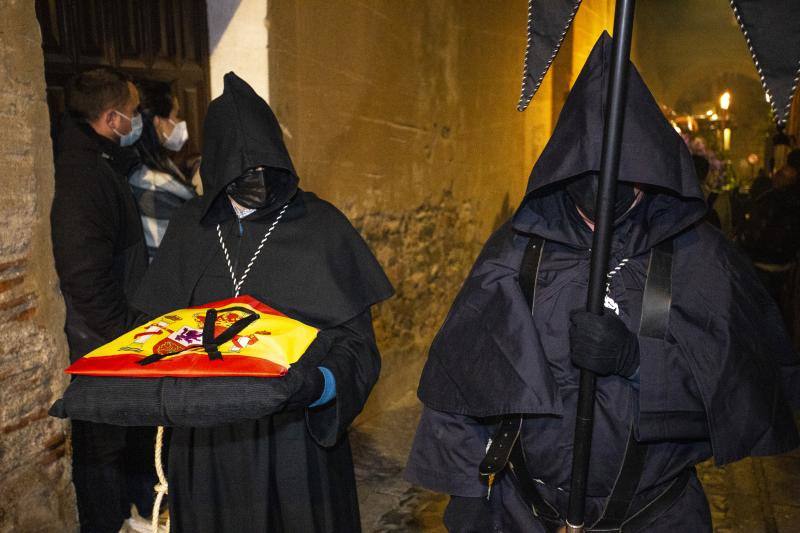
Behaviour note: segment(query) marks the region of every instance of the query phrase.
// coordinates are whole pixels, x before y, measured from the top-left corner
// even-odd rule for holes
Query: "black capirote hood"
[[[213,205],[224,203],[224,188],[250,168],[264,166],[277,171],[267,173],[275,181],[269,184],[274,194],[274,201],[264,209],[265,213],[279,208],[295,194],[299,180],[284,142],[282,132],[278,121],[268,104],[243,80],[230,71],[224,77],[224,89],[222,94],[210,103],[204,123],[204,144],[200,171],[204,189],[203,216],[207,215]],[[230,206],[224,205],[224,211],[230,211]]]
[[[513,220],[514,228],[525,233],[536,233],[548,239],[577,245],[575,232],[565,232],[565,182],[586,173],[600,171],[607,95],[611,63],[612,39],[606,31],[602,33],[580,73],[565,103],[552,136],[532,170],[525,197]],[[635,247],[640,252],[677,233],[702,218],[706,208],[695,172],[692,159],[682,139],[666,119],[635,67],[631,64],[629,70],[618,181],[650,186],[646,218],[648,225]]]

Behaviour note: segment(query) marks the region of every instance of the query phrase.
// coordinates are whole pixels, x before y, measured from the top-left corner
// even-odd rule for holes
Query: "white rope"
[[[154,488],[156,496],[152,512],[151,523],[152,533],[159,533],[159,513],[164,496],[168,493],[168,484],[163,467],[162,454],[164,426],[158,426],[157,431],[155,445],[155,456],[154,461],[156,473],[158,478],[158,482]],[[166,529],[166,533],[169,533],[171,519],[167,518]]]
[[[625,266],[630,259],[626,258],[621,261],[619,265],[607,273],[606,293],[609,294],[611,285],[613,276],[617,275]]]
[[[234,296],[238,298],[242,286],[254,263],[271,234],[283,216],[288,206],[288,202],[283,207],[278,215],[266,232],[260,243],[249,262],[241,277],[237,280],[231,261],[230,256],[222,235],[221,228],[218,223],[216,227],[220,244],[223,251],[233,284]]]
[[[614,301],[610,294],[611,284],[613,280],[613,276],[617,275],[626,265],[630,259],[625,258],[621,261],[619,265],[607,273],[606,292],[604,299],[604,307],[612,311],[619,316],[621,311],[618,303]]]

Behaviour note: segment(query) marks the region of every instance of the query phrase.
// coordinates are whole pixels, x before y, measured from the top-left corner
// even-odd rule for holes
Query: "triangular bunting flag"
[[[520,112],[525,110],[541,84],[543,79],[556,56],[579,7],[582,0],[529,0],[528,7],[528,25],[527,38],[521,94],[517,108]]]
[[[731,6],[743,33],[760,76],[763,87],[778,123],[785,123],[788,119],[794,94],[797,89],[800,72],[800,0],[731,0]]]

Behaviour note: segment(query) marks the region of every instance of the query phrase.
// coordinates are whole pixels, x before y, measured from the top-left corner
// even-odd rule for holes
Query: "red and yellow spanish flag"
[[[226,376],[275,377],[284,375],[290,366],[301,357],[318,333],[317,329],[289,317],[249,296],[243,296],[176,311],[158,317],[84,356],[67,368],[66,372],[72,374],[115,377],[203,377]]]

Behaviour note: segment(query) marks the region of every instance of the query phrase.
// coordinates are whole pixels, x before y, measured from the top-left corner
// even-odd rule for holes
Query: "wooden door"
[[[60,118],[65,109],[65,88],[70,78],[78,72],[102,66],[111,66],[127,73],[135,79],[149,79],[172,82],[176,96],[180,99],[181,114],[187,122],[190,139],[183,151],[186,155],[201,151],[202,123],[209,99],[208,35],[205,0],[36,0],[36,12],[42,32],[48,105],[53,133],[58,130]]]

